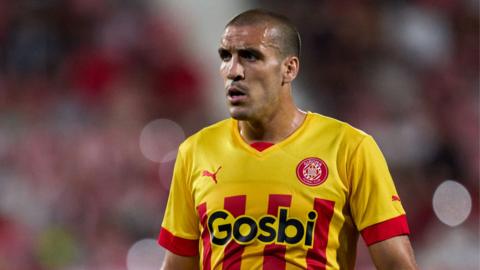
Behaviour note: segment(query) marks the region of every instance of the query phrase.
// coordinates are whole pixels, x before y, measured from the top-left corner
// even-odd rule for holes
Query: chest
[[[307,220],[309,211],[314,207],[315,199],[332,201],[339,205],[343,205],[347,199],[348,189],[339,172],[336,155],[321,151],[300,153],[277,149],[279,150],[263,156],[255,156],[239,151],[225,151],[207,155],[199,155],[191,168],[191,187],[196,205],[206,203],[210,211],[225,209],[241,214],[248,214],[257,219],[267,214],[277,215],[282,207],[288,209],[290,215],[298,216],[301,220]]]

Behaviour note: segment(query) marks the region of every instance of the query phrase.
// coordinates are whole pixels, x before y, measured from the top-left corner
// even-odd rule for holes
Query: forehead
[[[256,25],[252,26],[228,26],[225,30],[222,36],[220,43],[220,47],[227,49],[237,49],[253,47],[255,48],[264,47],[271,47],[279,49],[277,45],[273,42],[273,37],[277,32],[275,28],[270,27],[267,25]]]

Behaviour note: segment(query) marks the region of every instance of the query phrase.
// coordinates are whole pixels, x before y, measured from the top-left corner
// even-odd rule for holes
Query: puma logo
[[[217,183],[217,179],[216,177],[218,172],[222,167],[220,166],[214,173],[210,172],[207,170],[203,170],[202,175],[203,176],[211,177],[214,182]]]

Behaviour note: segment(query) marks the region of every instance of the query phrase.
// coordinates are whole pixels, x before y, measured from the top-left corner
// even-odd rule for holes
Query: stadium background
[[[227,20],[242,10],[254,7],[263,7],[282,12],[292,18],[303,36],[302,70],[294,88],[296,99],[302,108],[336,117],[370,133],[376,138],[385,154],[408,216],[412,232],[412,241],[420,268],[426,270],[479,269],[479,34],[479,2],[475,0],[357,1],[169,1],[26,0],[14,1],[0,0],[0,270],[157,269],[164,252],[155,244],[165,205],[176,147],[180,141],[200,128],[227,116],[216,51],[220,35]],[[373,269],[365,247],[360,239],[357,270]]]

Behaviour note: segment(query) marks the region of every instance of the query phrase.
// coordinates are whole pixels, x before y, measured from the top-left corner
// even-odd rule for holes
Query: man
[[[163,269],[353,269],[359,232],[369,247],[372,259],[378,269],[417,269],[408,237],[409,232],[404,211],[383,157],[371,136],[344,123],[321,115],[299,110],[294,104],[291,85],[299,70],[300,39],[297,31],[285,17],[262,10],[249,10],[235,17],[227,24],[218,50],[221,60],[220,73],[224,79],[227,104],[232,117],[204,129],[189,138],[180,146],[165,215],[158,242],[167,249]]]

